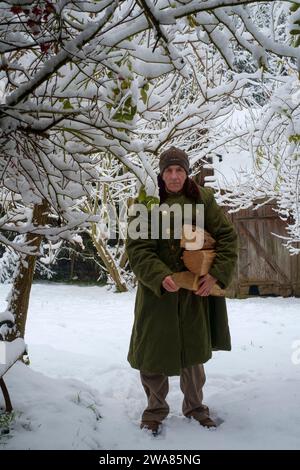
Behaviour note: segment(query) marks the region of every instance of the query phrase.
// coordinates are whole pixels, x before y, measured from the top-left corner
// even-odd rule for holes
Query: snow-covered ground
[[[138,371],[131,369],[126,359],[132,324],[135,292],[117,294],[107,291],[105,287],[82,287],[47,283],[33,285],[27,329],[27,335],[31,364],[30,368],[18,363],[6,375],[15,410],[15,420],[10,435],[0,437],[0,448],[9,449],[257,449],[300,449],[300,363],[299,343],[300,337],[300,299],[262,298],[228,301],[228,306],[233,346],[232,352],[218,352],[206,365],[207,382],[205,388],[205,403],[209,405],[213,415],[225,420],[216,430],[207,430],[183,417],[181,411],[182,394],[180,390],[178,377],[171,377],[168,399],[171,411],[165,422],[163,433],[154,439],[147,431],[139,429],[140,416],[146,404],[145,395],[140,383]],[[8,285],[0,285],[0,311],[4,308]]]

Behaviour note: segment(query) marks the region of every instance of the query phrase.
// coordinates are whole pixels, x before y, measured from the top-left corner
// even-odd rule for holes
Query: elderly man
[[[160,155],[158,182],[160,198],[160,204],[164,203],[170,206],[176,203],[182,207],[186,204],[204,204],[204,228],[216,239],[216,256],[208,274],[202,277],[197,291],[191,291],[178,287],[171,277],[172,273],[186,270],[181,258],[183,250],[180,246],[180,240],[175,238],[171,229],[169,239],[148,237],[135,239],[128,235],[126,245],[129,262],[138,282],[135,306],[135,315],[128,355],[128,361],[133,368],[140,370],[140,378],[147,396],[148,404],[142,415],[141,428],[146,428],[156,435],[160,432],[162,422],[170,412],[166,399],[169,387],[168,376],[180,375],[180,388],[184,395],[182,409],[184,416],[197,420],[202,426],[215,428],[216,424],[210,416],[208,407],[203,404],[203,386],[205,382],[205,374],[203,364],[211,358],[213,350],[230,350],[231,346],[225,298],[208,295],[216,282],[225,289],[231,280],[237,256],[237,235],[232,225],[216,202],[212,190],[198,186],[189,176],[189,159],[185,152],[173,146]]]

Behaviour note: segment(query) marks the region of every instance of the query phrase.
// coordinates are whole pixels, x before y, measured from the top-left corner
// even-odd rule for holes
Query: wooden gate
[[[286,236],[285,227],[286,224],[280,219],[274,209],[274,205],[269,203],[254,210],[259,202],[252,207],[233,214],[228,214],[236,229],[239,237],[239,251],[236,272],[232,283],[229,289],[229,295],[233,297],[244,297],[254,295],[277,295],[285,297],[295,295],[300,295],[300,255],[291,256],[288,251],[283,245],[283,241],[271,233]]]

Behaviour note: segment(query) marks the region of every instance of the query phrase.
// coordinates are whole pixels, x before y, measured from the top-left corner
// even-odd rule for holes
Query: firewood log
[[[208,273],[216,255],[215,249],[216,242],[214,238],[205,230],[190,224],[183,224],[182,236],[180,246],[185,249],[182,256],[184,264],[188,271],[178,272],[172,274],[172,277],[175,283],[181,288],[194,291],[198,290],[201,277]],[[226,292],[218,284],[214,284],[210,293],[211,296],[225,296]]]
[[[187,271],[177,272],[172,274],[171,276],[174,281],[178,287],[183,288],[189,290],[196,291],[198,290],[201,277],[199,274],[195,274],[191,272]],[[218,284],[214,284],[211,291],[209,295],[214,296],[225,296],[225,290],[221,288]]]
[[[184,250],[182,257],[184,264],[189,271],[195,274],[204,275],[208,273],[216,255],[215,250],[198,250],[192,251]]]
[[[193,251],[203,249],[201,250],[213,249],[215,248],[216,242],[214,238],[205,230],[197,226],[188,224],[184,224],[182,230],[182,235],[180,245],[184,249]]]

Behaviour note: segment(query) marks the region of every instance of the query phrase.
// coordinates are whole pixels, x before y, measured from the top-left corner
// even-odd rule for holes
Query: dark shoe
[[[201,426],[208,428],[216,428],[217,426],[216,422],[213,420],[208,416],[209,417],[205,417],[199,420],[198,421]]]
[[[157,436],[161,431],[161,423],[156,421],[150,421],[144,422],[142,421],[139,428],[144,429],[151,431],[151,432],[153,436]]]
[[[217,426],[216,422],[208,416],[204,416],[203,418],[197,418],[193,416],[185,416],[189,419],[193,419],[192,418],[199,422],[200,425],[207,428],[216,428]]]

